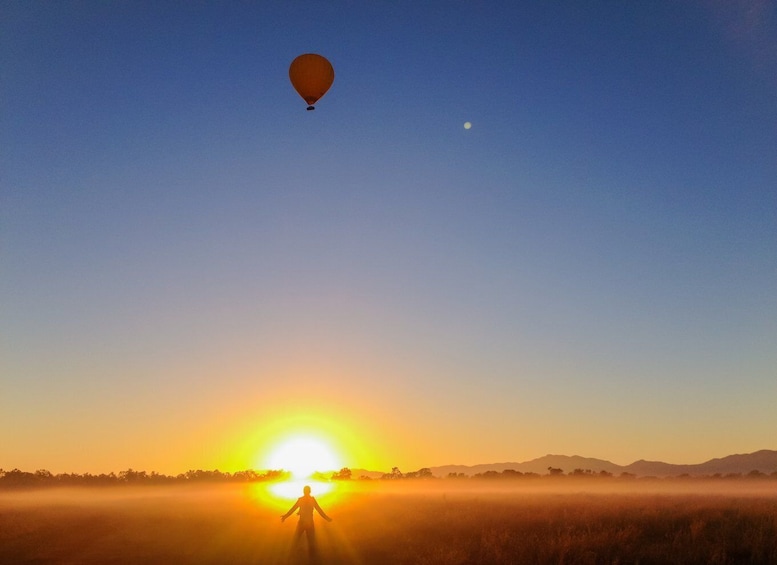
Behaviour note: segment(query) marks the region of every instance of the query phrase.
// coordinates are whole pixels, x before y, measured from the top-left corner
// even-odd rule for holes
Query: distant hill
[[[753,470],[768,474],[777,472],[777,450],[762,450],[749,454],[739,454],[713,459],[703,463],[690,465],[674,464],[657,461],[640,460],[625,466],[618,465],[605,460],[578,456],[554,455],[547,455],[530,461],[483,464],[469,466],[459,465],[450,465],[431,467],[434,476],[445,477],[452,473],[461,473],[470,476],[489,471],[501,472],[510,469],[524,473],[548,474],[548,467],[562,469],[566,475],[577,469],[589,470],[595,473],[603,471],[618,475],[624,472],[640,476],[666,477],[687,474],[695,476],[721,474],[746,474]]]
[[[447,476],[451,473],[463,473],[470,476],[491,471],[501,472],[509,469],[525,473],[548,474],[548,467],[560,468],[566,473],[571,472],[575,469],[589,469],[597,473],[603,470],[616,474],[621,472],[621,467],[608,461],[578,456],[548,455],[526,462],[511,462],[487,464],[481,464],[472,466],[450,465],[430,468],[435,476]]]
[[[723,475],[740,473],[745,474],[753,470],[769,474],[777,471],[777,451],[767,450],[762,450],[748,454],[736,454],[721,458],[716,458],[700,464],[680,465],[641,460],[624,467],[624,471],[640,476],[673,476],[685,474],[694,475],[710,475],[719,474]]]

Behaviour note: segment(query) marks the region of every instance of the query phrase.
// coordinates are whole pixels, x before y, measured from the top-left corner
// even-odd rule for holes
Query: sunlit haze
[[[44,2],[11,0],[0,8],[0,468],[74,473],[228,471],[282,467],[299,475],[345,467],[373,471],[532,460],[550,453],[594,457],[625,465],[639,459],[687,463],[777,447],[777,6],[753,0],[661,2]],[[334,83],[311,112],[289,81],[290,62],[306,52],[324,55],[334,67]]]

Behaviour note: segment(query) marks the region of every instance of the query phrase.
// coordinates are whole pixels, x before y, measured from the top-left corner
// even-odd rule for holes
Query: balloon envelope
[[[293,60],[289,69],[289,75],[292,85],[299,94],[309,105],[308,110],[314,109],[313,105],[328,91],[334,81],[334,70],[330,62],[325,58],[316,54],[303,54]]]

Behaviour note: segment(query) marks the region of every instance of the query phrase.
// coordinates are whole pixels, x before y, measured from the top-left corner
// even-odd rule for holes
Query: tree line
[[[192,470],[176,475],[166,475],[155,472],[137,471],[131,468],[117,473],[99,474],[83,473],[68,473],[54,474],[44,469],[28,472],[17,469],[7,471],[0,468],[0,488],[22,488],[52,486],[97,486],[226,483],[251,483],[281,481],[290,479],[290,473],[284,470],[271,470],[260,472],[251,469],[232,473],[215,470]],[[531,472],[522,472],[511,469],[500,471],[487,471],[470,475],[462,473],[450,473],[444,478],[435,477],[429,467],[410,472],[403,472],[397,467],[375,479],[365,475],[354,479],[352,469],[345,467],[335,473],[317,473],[312,478],[319,481],[379,480],[386,481],[415,480],[512,480],[546,478],[558,479],[571,477],[599,480],[733,480],[741,479],[754,480],[764,479],[777,480],[777,470],[769,474],[754,470],[744,474],[740,473],[705,475],[690,475],[686,474],[660,479],[656,477],[640,477],[624,471],[616,476],[606,471],[595,472],[589,469],[575,469],[567,474],[560,468],[548,467],[548,473],[543,475]]]
[[[532,472],[522,472],[511,469],[507,469],[500,472],[491,470],[469,476],[462,473],[450,473],[446,476],[451,479],[511,479],[554,478],[579,478],[629,480],[657,480],[661,479],[674,480],[724,480],[747,479],[768,479],[777,480],[777,471],[768,474],[755,469],[747,473],[732,473],[724,474],[718,473],[711,475],[696,475],[684,474],[664,477],[646,476],[640,476],[624,471],[617,475],[607,471],[603,470],[597,472],[590,469],[577,468],[566,474],[562,468],[548,467],[548,473],[544,475]]]
[[[254,470],[237,471],[233,473],[216,470],[192,470],[176,475],[166,475],[155,472],[137,471],[131,468],[117,473],[90,474],[66,473],[54,474],[44,469],[28,472],[17,469],[7,471],[0,468],[0,487],[63,486],[110,486],[117,485],[207,483],[246,483],[283,480],[289,478],[289,473],[282,470],[272,470],[261,473]]]

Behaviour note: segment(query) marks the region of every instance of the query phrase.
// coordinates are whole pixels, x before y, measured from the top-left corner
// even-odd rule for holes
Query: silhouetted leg
[[[318,564],[318,551],[315,533],[315,527],[311,524],[306,530],[308,546],[308,551],[311,564]]]
[[[295,538],[295,543],[299,543],[300,540],[302,536],[302,534],[306,532],[306,530],[305,526],[302,521],[298,521],[295,533],[294,540]]]

